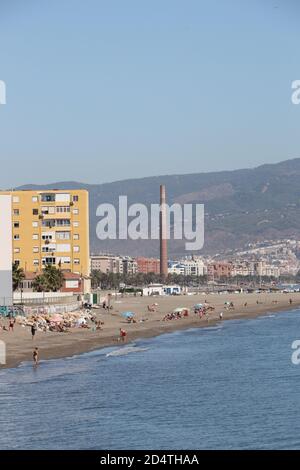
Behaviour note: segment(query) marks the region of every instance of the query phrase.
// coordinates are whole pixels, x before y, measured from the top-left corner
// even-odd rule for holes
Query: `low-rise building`
[[[227,278],[231,277],[232,273],[233,266],[232,263],[226,262],[214,262],[207,265],[207,272],[209,279],[214,280],[216,280],[222,278]]]
[[[137,257],[136,260],[138,273],[141,273],[146,274],[151,273],[160,274],[160,260],[155,258]]]
[[[90,278],[86,277],[76,274],[70,272],[64,271],[63,274],[64,277],[63,284],[59,292],[68,293],[66,292],[77,294],[85,294],[91,292],[90,285]],[[34,281],[38,275],[42,275],[42,272],[36,272],[28,271],[24,273],[25,277],[21,282],[18,291],[26,293],[29,292],[33,292],[33,285]]]

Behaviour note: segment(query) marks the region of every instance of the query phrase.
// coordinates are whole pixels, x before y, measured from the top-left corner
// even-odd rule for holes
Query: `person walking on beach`
[[[31,328],[32,339],[33,341],[37,330],[37,328],[36,323],[33,323],[32,327]]]
[[[219,317],[221,321],[223,318],[223,312],[220,312]]]
[[[127,334],[127,333],[124,329],[120,328],[119,342],[120,341],[125,342]]]
[[[35,368],[37,365],[38,367],[38,347],[35,347],[34,351],[33,352],[33,360]]]
[[[9,321],[9,331],[13,332],[14,331],[14,327],[15,321],[13,317],[11,317]]]

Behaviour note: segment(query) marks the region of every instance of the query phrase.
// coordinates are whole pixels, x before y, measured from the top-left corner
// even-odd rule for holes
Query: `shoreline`
[[[191,313],[189,317],[177,320],[161,321],[164,311],[156,312],[151,319],[144,322],[133,324],[127,324],[120,316],[115,304],[113,313],[99,313],[108,325],[107,329],[94,332],[82,329],[72,330],[68,333],[38,333],[37,340],[32,341],[25,329],[20,327],[19,337],[16,333],[0,333],[0,340],[7,340],[7,361],[5,365],[0,366],[0,371],[5,369],[18,367],[23,361],[32,361],[32,351],[35,346],[39,347],[41,360],[59,359],[78,355],[107,347],[117,346],[123,343],[117,342],[118,328],[125,327],[128,333],[128,344],[140,339],[155,337],[160,335],[193,328],[203,328],[214,325],[227,320],[255,318],[270,313],[279,313],[292,310],[300,307],[300,293],[294,293],[290,295],[282,294],[266,294],[267,300],[260,304],[249,305],[249,309],[241,306],[232,311],[224,311],[223,298],[218,298],[219,302],[215,307],[215,311],[211,314],[208,321]],[[165,303],[167,308],[169,304],[186,304],[188,299],[197,304],[196,296],[192,299],[183,298],[157,299],[161,303]],[[247,294],[242,298],[230,295],[236,305],[237,300],[251,299],[252,303],[260,296],[256,294]],[[133,299],[134,304],[146,303],[140,299]],[[282,298],[274,304],[273,296]],[[125,299],[124,304],[132,303],[132,299]],[[221,311],[224,312],[222,321],[218,316]],[[289,298],[293,298],[293,303],[289,304]],[[212,305],[211,297],[207,297]]]

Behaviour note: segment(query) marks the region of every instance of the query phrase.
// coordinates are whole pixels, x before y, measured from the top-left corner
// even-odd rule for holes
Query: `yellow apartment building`
[[[40,272],[47,263],[65,270],[88,277],[90,271],[89,252],[89,204],[88,191],[80,189],[80,190],[40,190],[0,191],[0,195],[11,195],[12,207],[12,223],[13,261],[26,271]]]

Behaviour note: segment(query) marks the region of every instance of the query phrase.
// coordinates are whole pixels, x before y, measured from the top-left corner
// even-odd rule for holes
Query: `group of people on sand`
[[[177,320],[188,316],[189,314],[188,310],[186,309],[181,310],[183,311],[179,311],[168,313],[164,316],[162,320],[165,321],[173,320]]]

